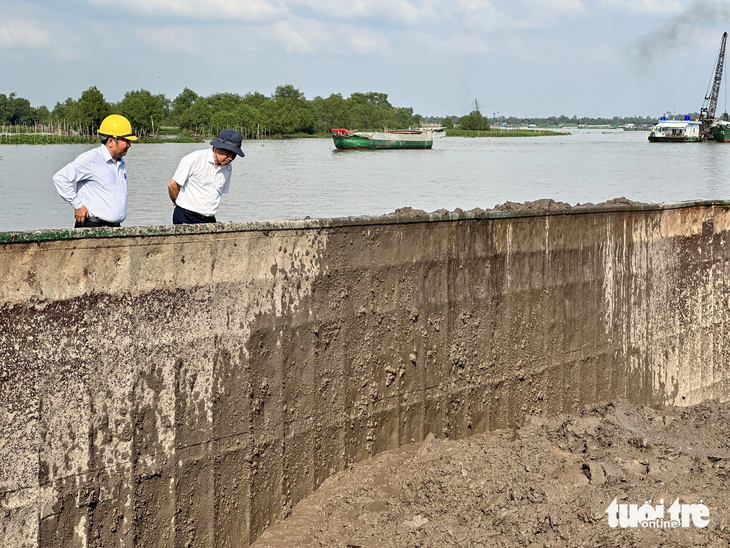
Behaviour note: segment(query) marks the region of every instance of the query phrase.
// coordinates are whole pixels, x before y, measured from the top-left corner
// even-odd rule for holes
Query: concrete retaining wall
[[[569,412],[589,403],[621,397],[642,405],[692,404],[711,398],[727,399],[730,385],[727,337],[730,297],[727,284],[729,205],[707,203],[661,208],[585,209],[567,214],[461,216],[363,219],[189,228],[125,229],[79,238],[76,231],[0,236],[0,472],[0,547],[121,546],[247,546],[269,525],[282,519],[326,478],[352,462],[425,437],[429,432],[452,438],[519,424],[527,414]]]

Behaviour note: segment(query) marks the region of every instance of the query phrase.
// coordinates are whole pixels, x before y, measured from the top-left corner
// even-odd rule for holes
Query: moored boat
[[[710,130],[715,141],[720,142],[726,143],[730,143],[730,122],[723,120],[717,120],[710,126]]]
[[[657,124],[652,127],[648,140],[651,142],[698,142],[700,139],[700,130],[701,122],[690,120],[689,116],[685,116],[684,120],[667,120],[663,116]]]
[[[335,148],[343,150],[365,150],[388,149],[431,149],[434,137],[434,131],[429,129],[409,130],[400,130],[385,132],[353,132],[343,128],[331,130]]]

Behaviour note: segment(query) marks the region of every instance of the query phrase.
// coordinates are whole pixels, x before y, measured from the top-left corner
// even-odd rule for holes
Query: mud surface
[[[632,206],[651,205],[630,200],[624,197],[618,197],[597,204],[589,203],[571,205],[565,202],[556,201],[552,199],[539,199],[534,201],[518,202],[509,201],[495,205],[492,209],[488,210],[477,208],[467,211],[458,208],[453,211],[446,209],[439,209],[430,213],[430,215],[444,215],[469,213],[478,216],[484,215],[489,211],[511,212],[547,213],[566,212],[571,210],[575,207],[580,208],[611,206]],[[408,218],[423,217],[429,215],[426,211],[409,207],[401,207],[385,217],[403,217]]]
[[[494,210],[499,211],[511,211],[509,212],[526,211],[539,213],[546,212],[553,212],[557,211],[570,210],[572,206],[570,204],[563,202],[557,202],[551,199],[542,199],[534,201],[519,203],[508,201],[502,204],[495,205]]]
[[[588,202],[583,204],[578,203],[574,206],[564,202],[556,201],[552,199],[542,199],[518,203],[509,201],[494,206],[493,211],[523,212],[540,213],[567,211],[577,207],[583,208],[592,207],[619,206],[633,206],[650,205],[645,203],[630,200],[624,197],[618,197],[596,204]]]
[[[532,417],[518,430],[501,430],[458,441],[442,441],[430,436],[423,444],[409,446],[358,464],[326,481],[317,492],[299,504],[290,518],[265,533],[254,546],[336,546],[347,547],[456,546],[633,547],[728,546],[730,542],[730,492],[727,487],[730,473],[730,405],[712,402],[689,408],[667,408],[659,410],[619,402],[585,408],[583,413],[552,418]],[[643,504],[650,499],[652,507],[664,500],[666,520],[672,503],[678,498],[681,504],[704,503],[709,509],[709,524],[702,529],[695,526],[662,529],[609,527],[606,510],[615,498],[619,504]]]

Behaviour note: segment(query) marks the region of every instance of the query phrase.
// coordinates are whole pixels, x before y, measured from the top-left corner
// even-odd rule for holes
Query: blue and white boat
[[[691,120],[689,116],[685,116],[683,120],[668,120],[663,116],[652,128],[648,138],[650,142],[696,142],[700,141],[700,132],[701,122],[696,120]]]

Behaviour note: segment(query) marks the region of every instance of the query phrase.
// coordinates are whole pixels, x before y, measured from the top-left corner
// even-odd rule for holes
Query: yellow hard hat
[[[102,122],[98,132],[99,134],[119,138],[124,138],[135,142],[138,138],[133,135],[130,122],[124,117],[120,115],[113,114],[106,117]]]

